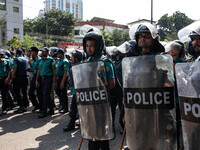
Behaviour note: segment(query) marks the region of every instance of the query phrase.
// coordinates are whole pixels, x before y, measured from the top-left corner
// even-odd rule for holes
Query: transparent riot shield
[[[88,62],[73,66],[72,69],[74,84],[76,96],[78,111],[80,120],[81,132],[82,137],[85,139],[96,141],[97,140],[110,140],[114,138],[115,136],[113,122],[109,100],[109,96],[107,90],[107,86],[108,86],[107,82],[105,69],[103,61],[94,61],[92,62]]]
[[[184,147],[185,150],[199,150],[200,148],[200,62],[195,62],[193,63],[184,63],[176,64],[175,69],[176,67],[176,75],[179,98],[182,124],[183,137]]]
[[[123,82],[125,106],[126,133],[126,139],[129,150],[176,150],[176,126],[175,119],[174,96],[174,92],[173,61],[171,56],[167,55],[152,55],[150,56],[144,56],[132,57],[124,58],[122,62]]]

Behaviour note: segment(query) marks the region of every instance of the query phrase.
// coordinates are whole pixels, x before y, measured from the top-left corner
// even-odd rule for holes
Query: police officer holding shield
[[[167,149],[172,150],[176,150],[176,127],[174,126],[175,122],[175,115],[171,115],[176,111],[174,110],[173,83],[174,79],[173,74],[173,61],[171,56],[167,55],[158,55],[164,51],[164,47],[160,43],[158,39],[158,31],[153,25],[149,24],[139,24],[134,31],[133,35],[136,42],[136,51],[139,56],[134,57],[130,57],[124,58],[122,62],[123,82],[125,105],[126,136],[127,145],[129,149],[154,149],[165,150]],[[172,128],[167,129],[168,125]],[[134,26],[130,30],[130,34]],[[159,92],[159,99],[157,96]],[[167,97],[164,96],[167,94]]]
[[[68,104],[67,87],[67,80],[68,76],[69,64],[68,60],[64,57],[64,50],[60,48],[61,49],[58,49],[56,53],[58,58],[59,58],[58,63],[56,68],[57,76],[58,80],[57,78],[57,84],[58,86],[56,90],[56,94],[57,94],[59,98],[61,103],[61,107],[63,108],[60,109],[60,113],[64,113],[68,112]]]
[[[77,101],[78,110],[80,119],[81,131],[82,137],[89,140],[88,147],[89,150],[109,150],[109,140],[114,138],[115,136],[113,122],[113,115],[111,112],[111,107],[109,101],[109,93],[108,95],[109,89],[114,89],[115,85],[115,76],[112,64],[109,60],[102,55],[102,52],[105,48],[105,43],[104,38],[100,31],[94,30],[92,27],[83,38],[83,46],[84,50],[89,56],[87,63],[84,63],[73,66],[72,69],[74,82]],[[87,72],[83,72],[86,68]]]
[[[45,46],[42,50],[42,59],[40,60],[37,74],[36,81],[36,86],[37,88],[40,86],[42,87],[43,97],[43,106],[41,114],[37,117],[42,118],[43,118],[47,116],[48,115],[53,115],[54,113],[54,104],[52,99],[51,98],[50,93],[51,95],[52,83],[54,86],[54,88],[57,88],[57,82],[56,84],[57,78],[55,62],[49,55],[49,49],[46,47]],[[40,84],[39,83],[39,77],[43,78],[42,79],[42,83]]]
[[[190,39],[188,53],[189,59],[185,60],[189,62],[179,63],[177,63],[175,67],[176,71],[176,78],[178,90],[179,102],[181,118],[182,128],[183,139],[184,149],[199,149],[200,147],[199,141],[200,141],[199,135],[200,133],[200,121],[199,117],[200,107],[200,74],[199,69],[200,71],[200,64],[199,60],[200,52],[200,21],[197,21],[180,30],[178,34],[181,41],[186,42]]]

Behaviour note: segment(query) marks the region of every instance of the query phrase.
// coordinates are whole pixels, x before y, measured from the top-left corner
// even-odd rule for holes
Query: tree
[[[26,34],[23,38],[21,42],[22,46],[23,47],[27,50],[28,50],[33,46],[35,46],[39,48],[39,49],[43,47],[44,45],[44,44],[38,41],[36,37],[32,37]]]
[[[178,38],[177,34],[179,30],[188,25],[192,23],[194,21],[188,17],[183,13],[179,12],[181,11],[176,11],[172,16],[168,16],[168,14],[164,14],[158,21],[159,31],[161,41],[162,40],[166,40],[164,39],[170,40],[168,41],[174,40]]]
[[[22,45],[22,44],[19,39],[18,36],[14,35],[13,38],[7,41],[6,46],[13,47],[15,49],[17,49],[21,47]]]
[[[103,30],[102,33],[104,37],[105,41],[105,45],[108,46],[113,46],[113,41],[111,35],[105,30]]]
[[[127,32],[123,32],[125,31],[115,29],[112,34],[113,35],[111,35],[115,46],[119,46],[120,45],[126,41],[129,41],[130,40],[129,35],[129,33]]]
[[[67,38],[72,36],[72,32],[74,27],[76,23],[76,19],[73,16],[73,14],[56,9],[57,10],[52,10],[48,12],[45,13],[43,17],[38,17],[34,19],[28,19],[24,20],[24,33],[33,34],[37,33],[40,37],[47,38],[46,35],[47,33],[48,35],[48,40],[51,35],[51,39],[57,41],[63,41],[66,39],[68,40],[72,38]]]

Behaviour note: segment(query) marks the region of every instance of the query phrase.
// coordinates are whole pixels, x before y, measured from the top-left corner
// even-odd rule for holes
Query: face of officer
[[[172,56],[173,60],[174,59],[179,56],[180,50],[179,50],[176,48],[172,48],[169,52],[168,54]]]
[[[59,58],[63,58],[64,56],[64,54],[60,53],[58,53],[57,56]]]
[[[91,55],[95,52],[96,44],[96,40],[87,40],[86,43],[86,51],[89,56],[93,56]]]
[[[78,58],[77,58],[72,55],[71,59],[73,61],[71,62],[78,63],[79,62]]]
[[[151,51],[150,50],[150,48],[153,44],[153,39],[150,33],[141,33],[140,35],[139,33],[138,40],[138,46],[142,48],[142,50],[146,51],[147,52]]]
[[[34,59],[38,58],[37,57],[37,55],[38,53],[34,51],[31,51],[31,57]]]
[[[48,51],[42,51],[42,55],[43,57],[47,57],[49,53]]]
[[[193,37],[193,39],[194,40],[192,44],[196,52],[200,53],[200,36],[197,36]]]

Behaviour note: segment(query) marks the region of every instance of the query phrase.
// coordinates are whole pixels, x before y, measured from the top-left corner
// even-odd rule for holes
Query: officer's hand
[[[125,124],[126,123],[125,119],[125,115],[123,118],[123,123]]]
[[[38,81],[36,79],[36,88],[38,88],[40,86]]]
[[[63,89],[64,87],[64,82],[61,82],[60,85],[60,89]]]
[[[12,84],[12,80],[11,79],[8,83],[8,85],[11,85]]]
[[[55,81],[54,80],[53,85],[54,89],[57,89],[57,82]]]
[[[32,62],[31,59],[30,58],[28,62],[31,66]]]
[[[4,82],[7,86],[9,83],[9,78],[6,78]]]

